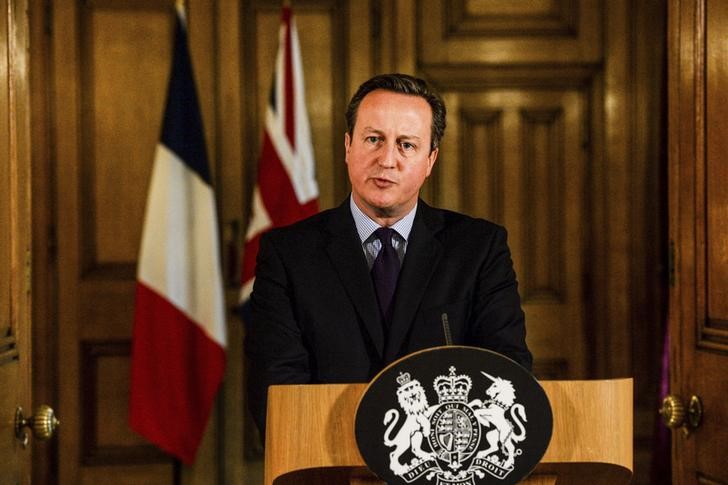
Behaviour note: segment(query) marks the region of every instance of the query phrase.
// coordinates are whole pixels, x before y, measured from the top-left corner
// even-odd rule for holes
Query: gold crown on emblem
[[[454,365],[449,368],[449,376],[438,376],[434,381],[434,388],[438,396],[440,404],[453,402],[468,403],[468,395],[472,387],[472,380],[466,375],[456,375]]]

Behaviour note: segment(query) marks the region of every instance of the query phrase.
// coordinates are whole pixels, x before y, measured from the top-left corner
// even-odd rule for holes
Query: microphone
[[[453,345],[451,331],[449,324],[448,317],[447,313],[442,313],[441,318],[445,339],[446,346],[450,346]]]

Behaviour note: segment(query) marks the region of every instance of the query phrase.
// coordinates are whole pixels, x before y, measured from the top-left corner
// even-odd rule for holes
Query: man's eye
[[[401,146],[403,150],[408,151],[413,150],[415,147],[415,145],[411,143],[407,142],[403,142],[399,145]]]
[[[365,140],[366,142],[374,144],[378,143],[380,139],[378,136],[369,136],[365,138]]]

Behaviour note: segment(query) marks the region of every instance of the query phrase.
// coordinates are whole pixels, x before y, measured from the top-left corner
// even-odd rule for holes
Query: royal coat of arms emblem
[[[473,485],[483,483],[515,483],[531,470],[545,450],[551,431],[551,411],[544,393],[527,371],[508,360],[505,370],[510,365],[517,366],[515,376],[489,365],[459,365],[464,358],[458,354],[458,359],[439,361],[440,372],[434,374],[432,365],[399,365],[395,372],[386,372],[378,376],[380,400],[388,388],[393,406],[380,406],[379,444],[371,445],[387,454],[381,465],[387,467],[385,474],[398,480],[387,479],[389,483],[448,485]],[[526,400],[519,399],[518,384],[523,375],[527,376],[524,392]],[[533,429],[534,445],[529,448],[529,429]],[[426,380],[418,375],[418,368],[426,368]],[[487,352],[480,349],[461,348],[466,355],[468,351]],[[509,360],[489,351],[500,364],[500,359]],[[528,418],[533,413],[537,423],[529,423]],[[518,467],[525,450],[524,467]]]
[[[384,445],[393,449],[389,454],[391,471],[410,483],[424,476],[430,479],[437,476],[437,484],[464,484],[473,483],[473,477],[483,477],[486,472],[496,478],[505,478],[514,468],[516,458],[523,451],[516,445],[526,438],[526,431],[523,424],[526,420],[525,406],[515,401],[515,389],[509,380],[483,373],[492,383],[484,392],[484,399],[476,398],[469,401],[469,395],[472,389],[472,378],[463,374],[457,375],[455,366],[450,366],[448,375],[440,375],[432,382],[439,402],[429,406],[425,390],[419,381],[411,377],[409,373],[400,373],[398,380],[397,398],[405,421],[399,426],[402,414],[395,407],[387,410],[384,417]],[[412,457],[409,462],[403,463],[402,458],[408,451]],[[488,444],[485,448],[480,446],[482,439]],[[392,432],[398,426],[398,432]]]

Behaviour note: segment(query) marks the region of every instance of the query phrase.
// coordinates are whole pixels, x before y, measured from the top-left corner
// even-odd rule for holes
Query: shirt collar
[[[353,200],[353,197],[350,196],[350,208],[361,242],[363,243],[370,238],[373,232],[381,226],[373,220],[360,209]],[[402,218],[396,222],[390,227],[396,231],[403,240],[407,241],[412,228],[417,208],[417,202],[412,210]]]

